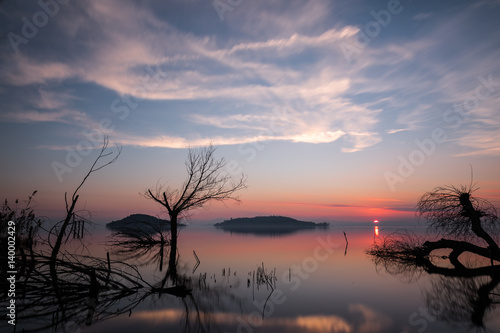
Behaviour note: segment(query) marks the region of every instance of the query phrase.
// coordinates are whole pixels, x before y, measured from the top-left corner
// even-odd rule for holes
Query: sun
[[[379,223],[379,221],[380,220],[376,219],[372,222],[375,223]]]

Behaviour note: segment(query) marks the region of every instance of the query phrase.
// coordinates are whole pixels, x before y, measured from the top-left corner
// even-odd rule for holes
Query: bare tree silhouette
[[[485,199],[473,197],[474,188],[446,186],[437,188],[423,195],[417,205],[418,215],[427,219],[429,226],[428,230],[450,236],[457,239],[443,238],[437,241],[427,241],[417,244],[411,239],[396,235],[392,235],[381,244],[374,244],[369,253],[377,256],[394,257],[401,259],[413,259],[423,258],[440,249],[452,249],[448,259],[456,267],[463,267],[458,258],[462,253],[469,252],[490,259],[493,265],[493,260],[500,261],[500,253],[498,245],[494,239],[499,221],[494,206]],[[486,247],[480,245],[481,241],[486,243]],[[487,231],[493,231],[492,235]]]
[[[68,202],[67,193],[65,193],[66,212],[66,217],[51,228],[49,234],[48,240],[52,250],[51,258],[54,263],[63,242],[68,241],[70,237],[79,238],[83,237],[86,219],[78,214],[75,210],[79,196],[78,192],[85,183],[92,173],[96,172],[113,163],[116,161],[121,153],[121,148],[117,148],[116,154],[112,151],[108,151],[109,137],[105,136],[99,155],[97,156],[89,170],[71,196],[71,204]],[[52,244],[51,239],[52,235],[56,235],[56,239],[54,244]],[[101,161],[108,157],[113,157],[108,161]]]
[[[197,150],[189,149],[188,158],[186,162],[187,178],[180,190],[168,187],[165,189],[161,186],[157,186],[154,194],[150,188],[146,191],[145,196],[157,202],[166,208],[171,220],[172,233],[177,226],[177,222],[180,214],[190,210],[202,207],[210,201],[214,200],[219,201],[233,200],[239,202],[239,198],[234,194],[240,190],[246,188],[246,177],[242,174],[240,180],[234,181],[226,169],[227,163],[223,158],[217,160],[214,155],[216,148],[211,145]]]
[[[417,206],[418,215],[426,219],[429,224],[429,230],[441,233],[445,236],[451,236],[469,239],[474,236],[481,238],[487,243],[491,250],[498,251],[498,245],[489,233],[496,234],[497,230],[498,219],[495,207],[488,201],[484,199],[472,196],[473,192],[477,189],[472,186],[467,187],[463,186],[459,188],[452,186],[436,187],[433,191],[425,193],[421,198]]]
[[[210,201],[216,201],[223,202],[227,200],[240,201],[235,194],[238,191],[246,188],[246,177],[242,174],[239,179],[233,180],[232,176],[227,172],[227,163],[224,158],[217,159],[214,155],[216,148],[211,145],[197,150],[189,149],[188,157],[186,163],[187,179],[180,189],[175,189],[158,185],[155,190],[147,189],[144,196],[153,200],[166,208],[170,218],[171,232],[170,246],[171,244],[169,267],[175,267],[177,242],[177,230],[179,217],[189,211],[198,208],[202,207]]]

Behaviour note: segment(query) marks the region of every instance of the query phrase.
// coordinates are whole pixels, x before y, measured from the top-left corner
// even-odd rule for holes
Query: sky
[[[500,0],[458,1],[319,1],[178,0],[160,1],[139,1],[3,0],[0,6],[0,193],[9,200],[24,199],[36,189],[36,212],[52,219],[64,217],[64,192],[72,194],[98,155],[104,136],[109,136],[110,150],[123,149],[117,161],[92,175],[80,190],[79,209],[89,210],[97,223],[105,222],[135,213],[161,214],[161,207],[140,194],[160,183],[178,187],[186,177],[185,162],[188,150],[211,144],[217,146],[217,156],[229,162],[231,174],[244,173],[248,178],[248,188],[240,193],[241,203],[212,204],[191,214],[190,221],[200,223],[234,217],[264,215],[283,215],[314,221],[408,221],[414,219],[414,208],[421,195],[437,186],[477,183],[477,194],[500,206],[500,20]]]

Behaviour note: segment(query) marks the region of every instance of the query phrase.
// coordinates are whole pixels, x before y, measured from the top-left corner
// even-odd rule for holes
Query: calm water
[[[375,230],[373,226],[359,227],[332,227],[327,230],[308,231],[278,236],[228,233],[211,227],[189,226],[181,230],[178,241],[178,273],[192,292],[187,297],[177,297],[169,293],[147,295],[135,294],[120,299],[107,308],[108,317],[88,325],[78,326],[70,322],[63,329],[73,332],[180,332],[184,331],[229,332],[382,332],[470,332],[468,318],[467,299],[475,296],[454,279],[433,275],[389,272],[383,267],[377,266],[365,252],[371,244],[398,228],[380,226]],[[127,262],[138,265],[143,278],[153,285],[157,284],[164,278],[168,263],[167,255],[160,273],[158,260],[152,257],[159,252],[154,250]],[[106,247],[103,243],[109,233],[102,230],[95,236],[89,249],[92,256],[106,257]],[[486,313],[486,332],[500,332],[499,311]],[[438,313],[429,308],[431,303],[437,306]],[[348,248],[345,241],[343,230],[347,234]],[[457,286],[452,293],[448,290],[450,286]],[[201,260],[197,267],[195,255]],[[445,321],[453,322],[463,321],[454,325]],[[112,259],[120,258],[111,254]]]

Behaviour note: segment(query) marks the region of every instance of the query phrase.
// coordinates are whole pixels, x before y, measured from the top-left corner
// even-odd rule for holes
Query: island
[[[106,224],[106,228],[116,232],[134,230],[151,233],[170,229],[170,221],[145,214],[132,214],[122,219],[110,222]]]
[[[289,217],[279,216],[258,216],[250,218],[246,217],[227,220],[214,224],[214,227],[228,232],[243,233],[248,233],[260,235],[279,235],[288,234],[299,231],[318,229],[316,228],[326,229],[330,226],[327,222],[319,223],[300,221]]]

